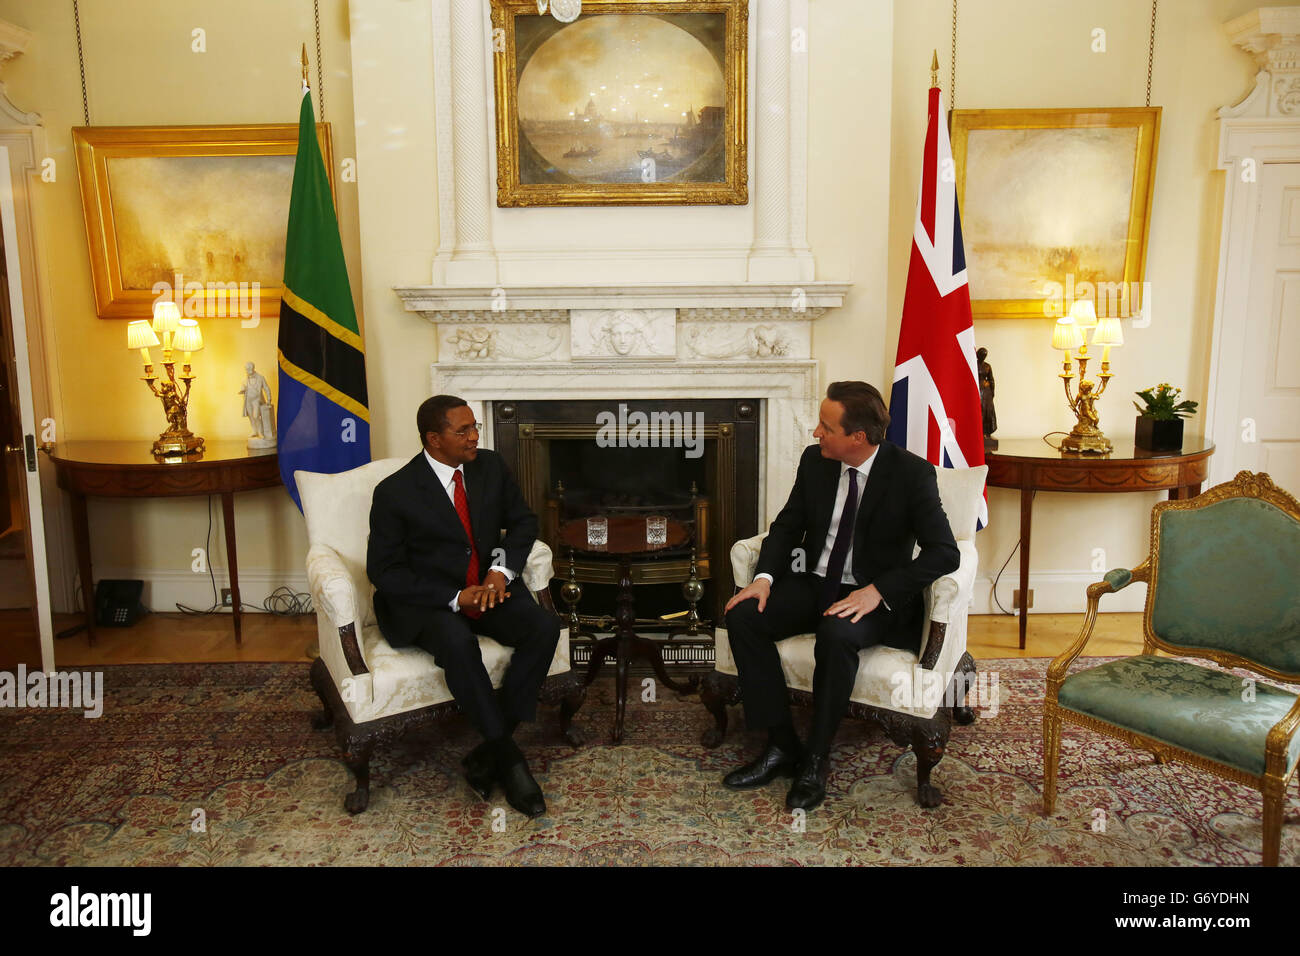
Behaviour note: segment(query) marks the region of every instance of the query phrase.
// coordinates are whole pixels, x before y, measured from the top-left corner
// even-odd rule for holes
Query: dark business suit
[[[558,642],[561,622],[528,595],[521,575],[539,525],[498,453],[480,448],[475,459],[462,467],[481,580],[493,564],[502,564],[515,574],[508,599],[474,619],[449,607],[454,596],[465,587],[471,547],[452,501],[422,452],[376,487],[372,502],[366,572],[377,589],[373,602],[380,630],[393,648],[416,644],[428,651],[445,671],[448,686],[459,705],[487,741],[508,734],[516,721],[533,720],[538,695]],[[515,650],[498,697],[484,667],[475,634],[485,635]]]
[[[858,478],[860,498],[854,525],[851,568],[856,585],[839,585],[838,598],[873,583],[885,602],[855,624],[847,617],[824,617],[824,580],[813,573],[827,541],[842,463],[822,456],[818,444],[804,450],[791,493],[761,547],[756,573],[772,574],[771,592],[762,613],[753,599],[740,602],[726,616],[728,635],[739,674],[749,728],[770,728],[790,723],[784,679],[775,642],[800,633],[815,632],[814,717],[808,747],[810,753],[826,752],[847,707],[856,676],[859,650],[879,643],[920,652],[922,616],[921,591],[935,579],[958,568],[959,552],[939,498],[934,466],[888,441],[878,446],[864,487]],[[802,572],[794,571],[797,549],[802,549]],[[920,543],[920,553],[913,558],[914,545]]]

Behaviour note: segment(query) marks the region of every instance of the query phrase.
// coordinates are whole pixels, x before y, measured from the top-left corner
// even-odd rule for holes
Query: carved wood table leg
[[[612,653],[616,653],[617,641],[612,638],[604,638],[597,641],[592,648],[591,658],[588,662],[586,674],[584,681],[584,688],[592,683],[599,672],[606,658]]]
[[[1032,515],[1033,489],[1025,486],[1021,491],[1020,530],[1020,587],[1021,599],[1019,611],[1019,649],[1025,649],[1027,632],[1027,613],[1030,561],[1030,546]]]
[[[221,496],[227,549],[227,557],[231,589],[234,632],[237,645],[242,643],[241,624],[241,602],[238,578],[233,492],[222,492]]]
[[[616,700],[616,714],[613,741],[617,745],[623,739],[627,692],[628,666],[634,642],[636,642],[634,597],[629,557],[620,556],[618,568],[618,590],[616,596],[615,622],[617,647],[616,658],[617,681]]]
[[[668,677],[660,646],[658,642],[637,636],[636,640],[639,649],[637,655],[647,658],[650,662],[658,680],[667,687],[684,696],[694,693],[699,687],[699,677],[695,675],[691,676],[685,684],[679,684]]]
[[[79,572],[88,642],[93,645],[96,638],[94,594],[86,496],[72,491],[70,498],[76,555]]]

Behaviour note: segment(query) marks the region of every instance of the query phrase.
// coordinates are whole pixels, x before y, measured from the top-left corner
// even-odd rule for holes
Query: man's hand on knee
[[[864,616],[875,610],[882,603],[882,597],[873,584],[852,592],[842,599],[834,603],[824,612],[824,616],[831,616],[844,617],[852,614],[851,623],[856,623]]]
[[[735,594],[725,606],[724,613],[731,611],[733,607],[746,600],[753,598],[757,600],[757,608],[759,612],[763,611],[770,593],[770,582],[765,578],[756,578],[753,582]]]
[[[490,592],[487,596],[489,602],[486,607],[491,607],[504,601],[508,594],[506,576],[498,570],[490,570],[483,580],[483,587],[486,592]]]

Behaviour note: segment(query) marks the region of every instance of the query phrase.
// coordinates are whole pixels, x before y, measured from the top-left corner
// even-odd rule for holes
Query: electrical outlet
[[[221,601],[223,607],[233,607],[233,600],[231,588],[223,588],[221,591]]]
[[[1012,603],[1013,609],[1019,609],[1022,605],[1021,597],[1023,593],[1017,588],[1013,593]],[[1034,593],[1033,589],[1028,589],[1027,594],[1027,602],[1024,606],[1028,609],[1033,607],[1034,599]]]

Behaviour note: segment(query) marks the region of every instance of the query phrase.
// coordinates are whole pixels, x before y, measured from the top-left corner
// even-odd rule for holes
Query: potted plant
[[[1180,400],[1181,390],[1165,383],[1134,393],[1145,402],[1145,407],[1134,402],[1139,415],[1136,420],[1135,443],[1138,448],[1153,451],[1180,451],[1182,446],[1184,418],[1196,413],[1197,402]]]

